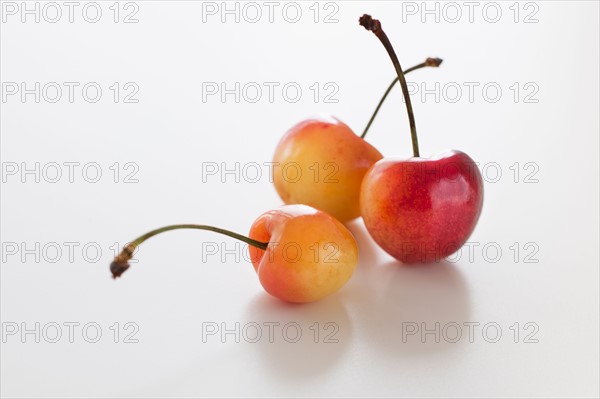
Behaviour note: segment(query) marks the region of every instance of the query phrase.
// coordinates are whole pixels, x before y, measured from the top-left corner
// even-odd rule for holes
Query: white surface
[[[73,103],[9,99],[1,103],[1,161],[45,165],[52,162],[98,162],[104,173],[99,183],[86,183],[79,172],[71,184],[65,174],[58,184],[10,176],[2,186],[2,243],[48,246],[39,262],[3,251],[1,289],[3,329],[18,324],[47,326],[48,337],[7,335],[1,347],[1,394],[6,397],[203,396],[552,396],[598,396],[598,316],[599,8],[597,2],[536,2],[538,23],[514,23],[511,2],[501,3],[502,19],[496,24],[484,21],[479,4],[472,23],[462,2],[463,19],[456,23],[409,15],[403,24],[401,3],[338,2],[337,23],[314,23],[310,3],[300,3],[304,15],[298,23],[285,22],[278,7],[273,22],[220,21],[218,15],[203,22],[200,2],[137,2],[139,24],[112,23],[111,2],[101,3],[103,18],[95,24],[85,22],[76,10],[74,23],[23,22],[11,15],[1,26],[1,82],[98,82],[104,90],[100,102],[87,104],[78,91]],[[495,184],[493,169],[488,170],[483,213],[471,242],[479,243],[471,261],[465,252],[457,262],[419,268],[401,267],[374,245],[359,220],[349,225],[359,241],[361,264],[349,284],[334,297],[309,306],[288,306],[265,295],[249,262],[202,255],[202,241],[234,246],[232,241],[201,232],[174,232],[146,243],[135,265],[117,283],[108,277],[115,241],[121,244],[154,227],[179,222],[207,223],[245,232],[260,213],[281,204],[266,174],[255,183],[211,176],[202,182],[202,163],[269,162],[278,139],[293,123],[318,112],[334,113],[359,133],[395,72],[380,42],[356,23],[364,11],[380,18],[405,68],[433,55],[446,60],[440,69],[415,72],[408,80],[433,85],[498,82],[503,91],[500,101],[490,104],[477,89],[472,103],[465,96],[457,102],[414,99],[422,155],[431,155],[447,148],[461,149],[482,164],[498,163],[503,175]],[[202,82],[242,82],[298,82],[304,93],[297,103],[286,102],[278,91],[272,103],[264,97],[259,102],[202,100]],[[408,125],[399,90],[394,90],[367,138],[387,156],[410,156]],[[277,329],[274,342],[236,343],[232,336],[202,338],[202,324],[212,322],[232,326],[269,322],[298,322],[304,334],[297,344],[288,344]],[[496,323],[503,329],[499,343],[486,342],[479,327],[471,344],[465,336],[457,343],[434,343],[434,337],[402,339],[402,323],[460,323]],[[110,84],[134,82],[139,86],[138,104],[113,103]],[[136,162],[138,184],[112,183],[111,164]],[[310,325],[336,322],[338,343],[314,343]],[[309,87],[315,82],[337,84],[337,103],[315,102]],[[536,83],[538,103],[514,102],[510,85]],[[80,322],[71,344],[65,326],[59,343],[50,343],[52,323]],[[63,245],[63,256],[52,264],[51,243],[79,242],[72,261]],[[84,341],[81,325],[97,322],[104,334],[96,344]],[[80,248],[90,242],[99,244],[103,255],[96,263],[85,261]],[[503,249],[498,262],[487,261],[480,248],[490,243]],[[123,344],[125,322],[138,325],[137,343]],[[538,183],[522,183],[527,162],[536,163]],[[527,322],[537,324],[536,343],[524,343]],[[114,343],[110,325],[120,322],[120,343]],[[523,258],[537,246],[536,263],[525,263]],[[518,263],[509,247],[517,241],[521,249]],[[520,323],[519,343],[514,343],[513,323]],[[520,162],[519,184],[509,166]],[[520,19],[536,9],[520,5]]]

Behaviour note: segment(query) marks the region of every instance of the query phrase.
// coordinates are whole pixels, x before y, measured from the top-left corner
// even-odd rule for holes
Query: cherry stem
[[[205,230],[214,232],[228,236],[244,242],[250,245],[263,250],[267,249],[268,243],[258,241],[231,231],[207,225],[185,224],[181,224],[177,225],[171,225],[156,229],[144,234],[125,246],[123,248],[120,254],[116,256],[110,266],[111,271],[114,279],[121,276],[130,266],[128,262],[133,256],[135,249],[146,240],[154,236],[162,233],[168,231],[180,229],[190,229]]]
[[[395,67],[402,89],[408,114],[411,132],[413,152],[414,157],[419,157],[419,151],[415,120],[407,84],[404,74],[396,54],[387,36],[383,30],[380,21],[372,18],[370,15],[364,14],[359,20],[360,25],[372,32],[379,38],[389,55]]]
[[[380,100],[377,106],[364,130],[360,137],[364,139],[368,131],[376,117],[382,105],[391,91],[395,85],[399,80],[397,76],[391,83]],[[439,58],[434,58],[428,57],[425,62],[416,65],[404,71],[405,75],[413,71],[426,67],[438,67],[444,61]]]

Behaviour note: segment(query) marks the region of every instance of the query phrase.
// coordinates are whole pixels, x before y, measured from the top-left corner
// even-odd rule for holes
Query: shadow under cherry
[[[469,321],[471,310],[470,298],[468,286],[458,265],[445,261],[427,264],[408,265],[392,260],[385,263],[359,270],[357,281],[344,296],[351,313],[351,318],[357,329],[357,335],[366,340],[377,350],[385,355],[394,357],[438,352],[456,348],[465,343],[465,322]]]
[[[341,360],[352,337],[352,327],[345,306],[336,295],[308,304],[289,304],[274,298],[264,292],[255,296],[247,308],[245,323],[256,323],[262,327],[263,337],[250,347],[258,353],[258,357],[267,368],[280,377],[294,379],[304,379],[313,376],[322,376],[324,372]]]

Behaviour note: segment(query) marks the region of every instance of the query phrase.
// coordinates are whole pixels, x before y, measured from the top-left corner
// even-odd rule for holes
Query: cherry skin
[[[383,157],[378,150],[356,134],[344,123],[333,117],[322,117],[305,120],[292,127],[282,138],[277,146],[273,159],[274,165],[273,177],[276,190],[285,204],[305,204],[327,212],[344,223],[360,215],[359,194],[363,177],[369,168]]]
[[[150,238],[168,231],[182,229],[208,230],[240,240],[249,244],[251,259],[260,281],[267,292],[283,301],[300,303],[316,301],[338,291],[350,278],[358,263],[358,251],[356,241],[348,229],[334,218],[326,213],[304,205],[287,205],[263,214],[252,224],[249,237],[213,226],[190,224],[170,225],[150,231],[127,244],[111,263],[110,268],[113,278],[118,278],[131,267],[129,263],[137,247]]]
[[[254,222],[250,230],[249,237],[254,240],[268,242],[268,248],[264,250],[254,247],[249,247],[251,259],[260,281],[265,290],[275,297],[288,302],[301,303],[316,301],[336,292],[349,280],[358,263],[358,251],[356,241],[348,229],[336,219],[326,213],[304,205],[287,205],[265,213]]]
[[[475,162],[465,153],[458,151],[449,151],[432,158],[413,158],[401,160],[387,158],[378,162],[368,171],[362,184],[360,197],[361,211],[367,229],[376,242],[389,254],[404,263],[436,262],[457,251],[466,241],[476,226],[483,205],[483,180]]]

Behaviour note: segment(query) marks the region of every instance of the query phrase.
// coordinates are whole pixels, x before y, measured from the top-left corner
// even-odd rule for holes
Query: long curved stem
[[[391,43],[382,28],[380,21],[372,18],[370,15],[364,14],[359,20],[359,24],[375,34],[382,43],[393,63],[400,82],[405,100],[410,126],[413,151],[414,157],[420,157],[419,151],[415,120],[407,84],[406,80],[399,61]]]
[[[170,225],[153,230],[140,236],[124,247],[119,255],[116,256],[110,266],[110,269],[114,278],[121,276],[130,266],[128,262],[133,256],[135,249],[149,238],[167,231],[182,229],[190,229],[205,230],[214,232],[228,236],[244,242],[250,245],[263,250],[267,249],[268,243],[258,241],[231,231],[207,225],[187,224],[180,224],[178,225]]]
[[[396,77],[391,83],[380,100],[368,123],[364,129],[363,133],[360,137],[364,139],[378,113],[382,105],[393,88],[398,81],[398,77]],[[416,65],[404,71],[405,75],[413,71],[426,67],[438,67],[444,61],[439,58],[434,58],[428,57],[425,62]]]

